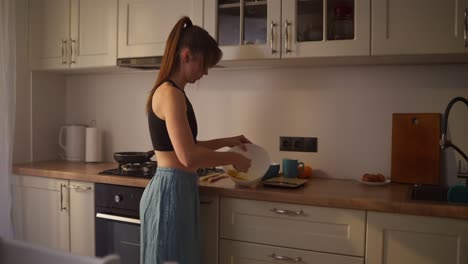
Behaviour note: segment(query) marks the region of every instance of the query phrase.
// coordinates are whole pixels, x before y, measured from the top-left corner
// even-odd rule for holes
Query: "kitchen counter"
[[[212,183],[200,182],[200,193],[247,199],[320,206],[396,213],[455,218],[462,219],[468,219],[468,206],[421,202],[413,202],[408,199],[410,186],[406,184],[391,184],[383,186],[367,186],[353,180],[332,179],[324,178],[313,178],[308,181],[305,186],[295,189],[289,189],[269,187],[260,184],[255,188],[236,187],[230,179],[225,178]],[[13,165],[13,174],[44,177],[121,185],[140,187],[144,187],[148,184],[149,179],[118,176],[101,175],[97,172],[118,167],[116,163],[78,163],[59,161],[45,161]]]

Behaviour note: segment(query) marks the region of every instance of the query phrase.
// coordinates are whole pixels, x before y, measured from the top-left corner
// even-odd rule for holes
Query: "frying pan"
[[[140,163],[149,162],[151,158],[155,154],[154,150],[150,150],[152,151],[144,152],[118,152],[114,153],[114,160],[120,164],[135,163]]]

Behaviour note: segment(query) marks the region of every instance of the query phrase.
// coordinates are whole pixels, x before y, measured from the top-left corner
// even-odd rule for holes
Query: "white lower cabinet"
[[[276,263],[305,263],[336,264],[364,264],[364,258],[317,252],[277,247],[229,240],[221,239],[220,242],[220,263],[241,264],[253,264]]]
[[[366,212],[360,210],[342,209],[291,204],[228,198],[221,198],[220,203],[220,238],[225,239],[249,242],[284,247],[362,257],[364,257]]]
[[[68,205],[68,180],[59,180],[47,178],[20,176],[14,177],[12,189],[13,195],[13,222],[15,233],[15,238],[38,245],[50,248],[70,251],[70,227]]]
[[[451,264],[468,263],[468,221],[444,218],[407,215],[373,212],[368,212],[367,225],[366,264],[398,264],[402,263],[421,264]]]
[[[202,238],[202,256],[203,260],[202,263],[207,264],[218,264],[218,244],[219,230],[218,225],[219,221],[219,200],[218,196],[200,195],[200,215]]]
[[[298,263],[351,264],[364,263],[365,230],[366,211],[311,206],[283,203],[258,201],[230,198],[220,198],[220,228],[219,263],[243,264],[266,263]]]
[[[70,186],[70,251],[74,253],[86,256],[95,256],[95,221],[94,198],[94,183],[75,181],[70,181],[69,188]]]
[[[94,256],[95,249],[94,228],[94,184],[90,183],[31,176],[14,176],[12,185],[13,199],[13,221],[15,233],[15,238],[35,244],[50,248],[64,250],[83,255]]]

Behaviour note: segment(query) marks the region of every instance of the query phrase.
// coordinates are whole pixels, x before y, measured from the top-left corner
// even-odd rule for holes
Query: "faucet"
[[[442,150],[449,148],[453,148],[456,151],[463,157],[466,162],[468,162],[468,156],[458,147],[450,141],[447,137],[447,126],[449,114],[452,107],[455,103],[460,101],[464,103],[468,108],[468,101],[466,98],[462,97],[456,97],[451,100],[447,106],[443,117],[442,124],[442,133],[440,141],[440,146]],[[459,161],[457,177],[466,179],[466,184],[464,185],[468,185],[468,174],[466,173],[462,173],[461,170],[461,166]]]

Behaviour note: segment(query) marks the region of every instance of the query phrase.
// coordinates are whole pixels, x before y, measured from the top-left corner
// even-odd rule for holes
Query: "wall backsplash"
[[[364,172],[390,174],[392,113],[417,112],[443,112],[450,99],[456,96],[468,97],[468,65],[428,65],[424,66],[367,66],[266,69],[214,69],[198,83],[187,87],[187,93],[195,109],[199,125],[199,140],[243,134],[268,150],[274,162],[280,162],[283,157],[295,157],[312,166],[316,175],[337,178],[359,178]],[[66,123],[88,123],[93,119],[104,132],[104,152],[106,160],[112,160],[112,153],[118,151],[143,151],[152,149],[144,109],[147,96],[154,82],[157,71],[110,74],[74,75],[66,77]],[[460,104],[452,109],[449,125],[452,140],[468,152],[468,110]],[[299,136],[318,137],[318,153],[279,152],[279,136]],[[451,151],[445,151],[444,157],[449,184],[457,181],[454,176],[457,156]]]

